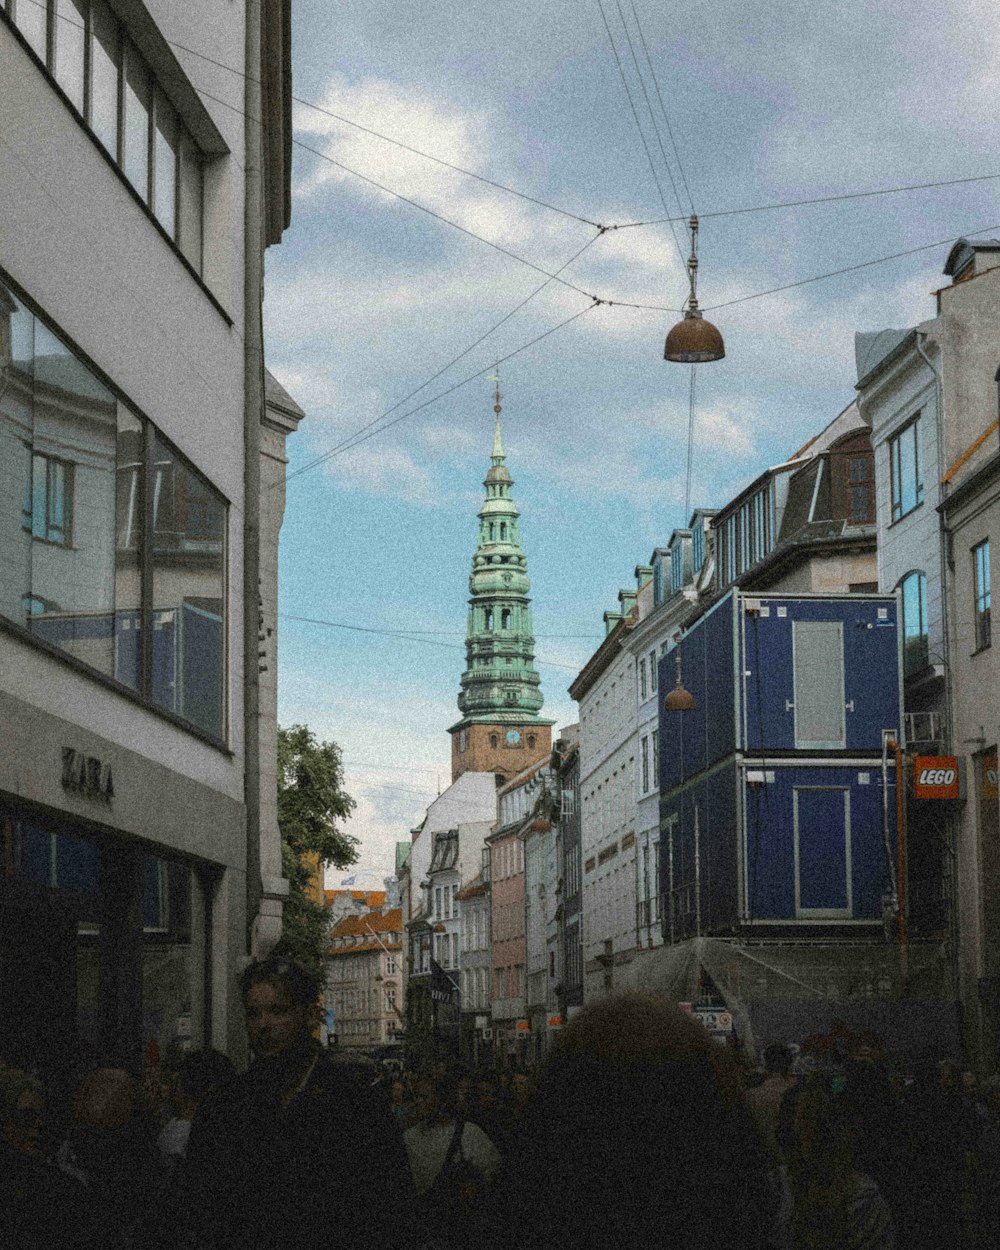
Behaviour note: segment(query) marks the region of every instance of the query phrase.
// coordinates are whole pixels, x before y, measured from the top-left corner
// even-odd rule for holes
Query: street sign
[[[706,1029],[710,1033],[717,1035],[730,1035],[733,1031],[732,1014],[724,1007],[698,1006],[693,1009],[693,1013]]]
[[[516,1021],[516,1032],[525,1032],[530,1031],[530,1021],[525,1019],[520,1019]]]
[[[549,1015],[547,1023],[549,1028],[560,1028],[563,1022],[560,1014]]]

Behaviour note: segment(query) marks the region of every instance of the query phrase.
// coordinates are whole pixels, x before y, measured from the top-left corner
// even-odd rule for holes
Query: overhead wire
[[[644,98],[654,134],[658,145],[663,165],[666,170],[678,208],[683,212],[683,204],[669,158],[667,157],[659,127],[639,61],[620,0],[616,0],[617,9],[636,73]],[[669,212],[659,182],[658,187],[665,211]],[[673,222],[670,228],[673,234]],[[684,259],[681,253],[682,264]]]
[[[677,187],[649,95],[620,0],[616,0],[620,19],[627,38],[638,78],[640,82],[664,166],[667,170],[678,207],[683,210],[683,202]],[[648,67],[656,89],[661,111],[673,146],[674,154],[691,209],[692,253],[694,249],[694,236],[695,208],[665,105],[636,9],[633,2],[632,11],[634,20],[646,56]],[[697,365],[692,362],[689,366],[689,408],[688,421],[683,526],[689,521],[693,462],[693,451],[695,420],[696,375]],[[694,271],[692,267],[690,271],[692,284]],[[691,266],[695,263],[692,255]],[[668,211],[664,200],[664,210]],[[671,224],[672,233],[675,227]]]
[[[656,186],[659,197],[665,212],[669,213],[663,191],[650,148],[643,130],[623,65],[601,0],[596,0],[608,38],[626,97]],[[682,266],[685,266],[685,258],[672,221],[670,227]]]
[[[743,303],[826,279],[839,276],[953,243],[956,236],[952,234],[947,238],[885,256],[827,272],[749,295],[705,307],[704,311],[712,311]],[[1000,230],[1000,223],[989,227],[962,233],[961,238],[972,238]]]
[[[278,618],[287,620],[330,628],[375,635],[387,636],[410,642],[417,642],[445,649],[464,652],[466,648],[460,644],[446,643],[423,637],[371,627],[360,626],[318,618],[308,617],[279,611]],[[578,672],[580,667],[550,660],[536,654],[533,659],[537,664]]]
[[[604,301],[596,301],[537,336],[529,342],[501,357],[493,363],[480,369],[436,395],[381,426],[357,438],[353,436],[308,464],[287,474],[286,481],[291,481],[332,458],[353,448],[388,429],[487,373],[498,364],[504,363],[552,335],[601,305]]]
[[[686,194],[691,213],[695,212],[694,204],[681,159],[678,147],[664,102],[662,94],[642,28],[634,0],[630,3],[636,26],[643,48],[650,74],[656,91],[664,121],[665,122],[682,184]]]
[[[471,344],[426,380],[366,425],[362,427],[329,451],[334,453],[344,447],[359,435],[377,425],[451,368],[490,336],[545,289],[552,279],[547,279]],[[586,243],[555,272],[560,273],[570,265],[600,237],[599,233]],[[327,453],[294,471],[294,475],[302,474],[320,462]]]

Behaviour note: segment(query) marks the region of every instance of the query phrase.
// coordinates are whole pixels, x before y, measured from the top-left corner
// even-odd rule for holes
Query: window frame
[[[920,418],[922,414],[918,412],[904,423],[887,441],[890,481],[890,523],[894,524],[915,511],[924,501],[923,469],[919,435]],[[912,463],[909,467],[913,474],[913,503],[904,508],[904,467],[903,452],[905,439],[912,439]]]
[[[973,611],[975,631],[976,652],[991,648],[991,584],[989,559],[990,555],[990,541],[988,537],[971,548],[973,567]]]

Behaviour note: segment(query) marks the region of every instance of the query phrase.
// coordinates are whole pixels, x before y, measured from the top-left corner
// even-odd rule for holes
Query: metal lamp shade
[[[707,363],[725,358],[725,350],[722,335],[714,325],[703,318],[699,312],[688,310],[684,318],[671,329],[666,338],[664,356],[666,360],[679,363]]]
[[[692,694],[679,684],[664,699],[664,709],[669,712],[682,712],[694,710],[695,700]]]

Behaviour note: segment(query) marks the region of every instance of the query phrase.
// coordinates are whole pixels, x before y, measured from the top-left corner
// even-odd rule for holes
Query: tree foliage
[[[321,884],[324,862],[343,869],[358,861],[357,839],[345,832],[337,823],[348,818],[356,803],[343,789],[343,766],[340,748],[332,742],[319,742],[307,726],[295,725],[278,729],[278,823],[281,836],[283,872],[290,882],[290,891],[283,910],[283,930],[277,951],[320,973],[322,967],[328,922],[327,909],[308,896],[312,877],[318,870]]]

